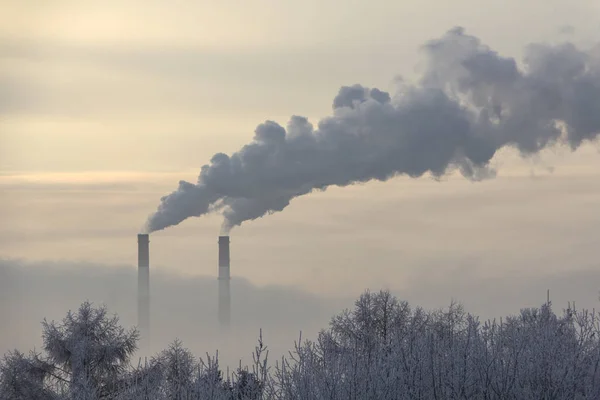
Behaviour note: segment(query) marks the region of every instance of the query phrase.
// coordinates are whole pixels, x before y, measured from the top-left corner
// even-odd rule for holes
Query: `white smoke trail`
[[[223,233],[240,224],[284,209],[293,198],[333,185],[342,186],[373,180],[383,181],[400,174],[418,177],[426,173],[438,177],[458,168],[467,179],[481,179],[495,175],[488,165],[495,152],[506,146],[516,147],[522,154],[533,154],[550,145],[566,143],[574,150],[586,140],[594,140],[600,132],[600,48],[584,51],[569,43],[554,45],[534,44],[527,48],[523,71],[519,69],[514,59],[502,57],[459,28],[454,28],[439,39],[431,41],[423,46],[428,62],[420,82],[416,85],[402,84],[392,96],[385,92],[356,85],[341,88],[333,103],[333,114],[321,120],[316,129],[303,117],[292,116],[286,129],[269,120],[256,128],[254,140],[232,155],[218,153],[202,168],[197,184],[181,181],[177,190],[162,198],[158,210],[147,220],[147,231],[151,232],[175,225],[190,217],[218,211],[224,216]]]

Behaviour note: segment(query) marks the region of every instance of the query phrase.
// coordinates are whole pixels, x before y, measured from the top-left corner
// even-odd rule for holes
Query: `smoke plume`
[[[582,50],[570,43],[554,45],[536,44],[528,46],[521,66],[512,58],[502,57],[460,28],[454,28],[440,38],[427,43],[422,47],[428,63],[418,84],[399,83],[393,95],[377,89],[356,85],[342,87],[333,101],[333,113],[319,122],[316,129],[305,117],[292,116],[286,128],[268,120],[256,128],[253,141],[231,155],[218,153],[202,168],[197,184],[181,181],[176,191],[162,198],[158,210],[147,220],[147,231],[151,232],[175,225],[190,217],[218,211],[224,216],[223,233],[240,224],[284,209],[293,198],[333,185],[342,186],[373,180],[384,181],[400,174],[416,177],[429,173],[436,178],[457,169],[468,179],[479,180],[496,174],[489,164],[496,151],[506,146],[517,148],[524,155],[535,153],[548,146],[565,143],[574,150],[586,140],[594,140],[600,132],[600,49]]]

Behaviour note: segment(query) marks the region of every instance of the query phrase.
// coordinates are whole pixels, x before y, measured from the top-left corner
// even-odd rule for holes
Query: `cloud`
[[[574,26],[570,25],[563,25],[558,28],[558,32],[563,35],[567,35],[569,36],[574,34],[576,30]]]
[[[165,347],[175,338],[180,338],[197,356],[219,350],[222,362],[234,367],[240,359],[248,363],[260,329],[271,352],[272,361],[290,349],[302,330],[304,339],[314,338],[321,328],[326,328],[331,317],[346,308],[353,306],[354,298],[316,296],[290,287],[274,285],[259,287],[239,278],[232,279],[232,335],[222,335],[217,324],[217,283],[214,277],[194,277],[151,270],[151,339],[144,341],[141,355],[149,355]],[[41,344],[41,319],[61,320],[68,310],[77,308],[84,300],[107,305],[110,312],[119,314],[123,326],[136,325],[136,268],[129,266],[109,266],[85,262],[48,261],[34,262],[0,258],[0,353],[16,347],[25,351]],[[431,309],[446,306],[453,299],[464,303],[467,309],[485,319],[517,313],[520,308],[540,306],[545,300],[548,288],[556,309],[566,308],[568,301],[576,301],[578,306],[590,308],[596,306],[600,273],[592,264],[577,271],[550,272],[536,277],[518,270],[507,271],[495,277],[482,277],[480,273],[484,258],[471,257],[453,270],[439,273],[443,260],[437,260],[419,265],[419,274],[402,290],[391,290],[395,295],[413,305]]]
[[[232,323],[231,336],[224,335],[219,330],[217,316],[217,283],[214,277],[192,277],[151,271],[151,338],[143,343],[146,354],[160,350],[175,338],[179,338],[198,355],[218,350],[225,361],[234,366],[241,356],[248,361],[261,328],[275,356],[290,348],[301,331],[313,335],[326,325],[333,312],[352,303],[342,299],[322,299],[289,287],[277,286],[257,287],[240,278],[232,279]],[[85,300],[107,305],[110,312],[117,313],[126,327],[137,324],[136,309],[136,268],[126,266],[107,266],[84,262],[64,262],[56,261],[30,262],[11,259],[1,259],[0,267],[0,353],[12,348],[28,349],[41,343],[41,319],[62,319],[69,309],[74,309]]]

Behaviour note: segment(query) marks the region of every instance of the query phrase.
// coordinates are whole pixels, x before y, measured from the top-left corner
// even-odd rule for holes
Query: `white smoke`
[[[600,59],[598,49],[582,50],[570,43],[555,45],[536,44],[528,46],[521,70],[514,59],[502,57],[460,28],[454,28],[439,39],[428,42],[422,47],[428,62],[422,77],[417,85],[401,84],[393,96],[380,90],[356,85],[341,88],[333,103],[333,114],[321,120],[316,129],[302,116],[292,116],[286,128],[270,120],[256,127],[253,141],[231,156],[219,152],[202,168],[197,184],[181,181],[177,190],[162,198],[158,210],[147,220],[147,231],[151,232],[175,225],[190,217],[218,211],[224,216],[223,233],[240,224],[284,209],[293,198],[333,185],[342,186],[373,180],[384,181],[402,173],[416,178],[428,172],[437,178],[458,168],[467,179],[479,180],[495,175],[489,164],[496,151],[505,146],[515,147],[523,154],[531,154],[558,143],[566,143],[574,150],[586,140],[594,140],[600,132]]]

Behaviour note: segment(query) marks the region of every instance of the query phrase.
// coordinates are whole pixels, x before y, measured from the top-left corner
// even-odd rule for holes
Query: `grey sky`
[[[519,58],[528,43],[567,40],[589,47],[600,37],[600,3],[594,0],[512,0],[440,2],[436,0],[382,1],[256,1],[251,7],[229,0],[221,2],[193,1],[18,2],[0,0],[0,202],[0,290],[0,296],[18,296],[19,302],[1,302],[3,317],[12,324],[0,333],[0,350],[34,343],[42,316],[58,318],[81,302],[89,291],[97,301],[114,298],[114,306],[126,322],[132,322],[131,293],[117,294],[130,286],[136,258],[136,233],[163,196],[175,188],[180,179],[195,181],[201,167],[216,152],[232,153],[251,140],[256,125],[270,118],[284,125],[292,114],[307,116],[312,123],[330,113],[332,101],[341,85],[360,84],[389,91],[397,74],[412,79],[422,66],[418,47],[459,24],[503,55]],[[290,334],[305,326],[314,331],[325,324],[330,314],[367,289],[391,288],[399,296],[428,307],[444,306],[453,296],[484,317],[502,315],[543,301],[547,287],[560,308],[569,300],[586,307],[597,307],[598,216],[600,160],[596,144],[571,152],[564,148],[552,149],[531,160],[520,160],[512,151],[502,151],[492,162],[502,166],[498,179],[474,184],[454,175],[439,183],[427,178],[412,180],[403,178],[317,193],[294,200],[285,211],[242,226],[232,235],[232,272],[248,297],[247,312],[264,316],[245,326],[250,346],[259,323],[274,330],[278,345],[287,347],[296,337]],[[211,284],[216,273],[216,241],[222,219],[209,215],[154,234],[151,239],[152,266],[163,307],[186,305],[173,321],[182,325],[211,323]],[[269,321],[271,298],[284,305],[306,304],[298,313],[298,324]],[[190,344],[196,353],[211,351],[218,343],[211,338]],[[100,275],[101,288],[87,278]],[[192,323],[190,313],[207,312]]]

